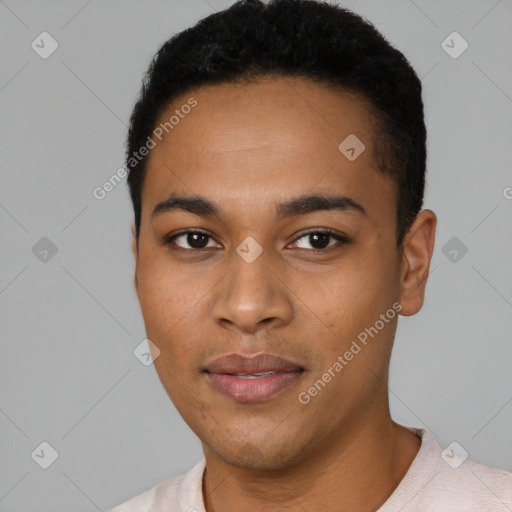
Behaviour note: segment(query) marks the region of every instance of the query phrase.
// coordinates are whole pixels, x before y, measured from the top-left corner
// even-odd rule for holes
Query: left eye
[[[299,244],[299,247],[308,249],[307,244],[313,245],[313,250],[322,250],[330,247],[334,244],[329,244],[329,239],[333,238],[342,243],[349,243],[349,240],[345,237],[333,233],[329,231],[313,231],[305,234],[298,238],[295,244]],[[305,245],[301,245],[301,240],[305,238]]]

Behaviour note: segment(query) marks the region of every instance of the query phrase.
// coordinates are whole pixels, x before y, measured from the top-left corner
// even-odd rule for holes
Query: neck
[[[275,511],[277,507],[292,512],[336,510],[349,510],[353,512],[371,512],[376,510],[387,500],[406,473],[421,445],[421,440],[405,428],[393,422],[386,402],[385,410],[376,418],[375,413],[360,419],[348,428],[315,446],[310,457],[276,472],[256,471],[252,469],[243,469],[227,464],[205,446],[206,470],[203,486],[204,501],[207,512],[226,512],[230,510],[254,510],[262,512]]]

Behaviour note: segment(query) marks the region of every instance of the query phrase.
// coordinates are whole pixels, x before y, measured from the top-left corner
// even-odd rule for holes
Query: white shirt
[[[422,439],[421,447],[403,479],[389,498],[376,512],[512,512],[512,473],[476,463],[468,459],[463,461],[452,451],[445,451],[442,458],[443,450],[431,434],[422,429],[408,428]],[[206,512],[202,494],[202,479],[205,466],[204,458],[185,474],[169,478],[137,496],[108,512]]]

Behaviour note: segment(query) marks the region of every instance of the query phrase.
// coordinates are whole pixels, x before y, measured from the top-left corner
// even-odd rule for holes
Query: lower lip
[[[295,371],[291,372],[277,372],[271,375],[254,378],[241,378],[233,375],[216,373],[206,373],[209,380],[217,390],[237,401],[244,402],[256,402],[266,400],[287,389],[294,385],[302,375],[303,371]]]

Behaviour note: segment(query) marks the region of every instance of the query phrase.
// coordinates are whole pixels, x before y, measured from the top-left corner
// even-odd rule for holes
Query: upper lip
[[[261,353],[254,355],[246,355],[234,353],[230,353],[222,356],[214,360],[205,367],[205,371],[212,373],[237,374],[271,372],[283,372],[302,371],[303,368],[284,358],[268,353]]]

